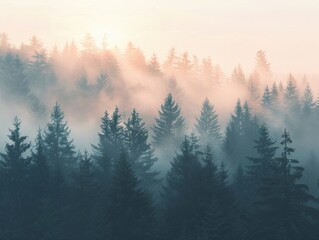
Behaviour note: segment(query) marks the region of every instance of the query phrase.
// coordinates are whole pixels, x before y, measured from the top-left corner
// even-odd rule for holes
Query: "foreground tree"
[[[254,213],[254,221],[252,233],[252,237],[256,239],[293,239],[316,239],[318,233],[314,225],[318,219],[318,211],[308,203],[315,198],[308,192],[308,186],[299,182],[303,174],[303,168],[298,165],[299,161],[288,157],[295,151],[289,146],[292,142],[290,138],[289,133],[285,130],[283,134],[281,143],[283,150],[281,157],[275,159],[270,165],[266,173],[259,175],[263,177],[258,185],[258,198],[256,202],[256,207]]]
[[[8,135],[10,142],[5,144],[5,152],[0,154],[1,158],[0,164],[1,176],[1,180],[0,206],[1,214],[0,219],[2,223],[1,227],[0,236],[1,239],[17,239],[30,238],[31,236],[29,231],[26,230],[31,220],[32,209],[31,208],[30,181],[30,176],[31,158],[24,155],[29,150],[31,145],[25,141],[28,137],[21,135],[20,129],[21,121],[16,117],[13,122],[13,129],[10,129],[10,134]]]
[[[154,211],[151,199],[147,193],[139,187],[139,183],[128,160],[125,153],[121,153],[120,159],[116,163],[114,166],[113,173],[112,184],[110,192],[110,202],[108,214],[108,220],[109,234],[108,239],[125,240],[135,239],[146,240],[150,239],[152,236],[154,228]]]
[[[168,239],[195,239],[198,237],[204,214],[208,208],[213,192],[211,192],[217,189],[212,187],[216,184],[216,170],[211,161],[210,153],[208,151],[205,158],[206,166],[204,169],[200,162],[200,158],[198,150],[197,139],[191,136],[192,137],[186,137],[181,146],[180,151],[171,164],[171,168],[167,174],[167,183],[164,189],[163,199],[165,208],[164,212]]]
[[[125,123],[124,134],[124,146],[128,153],[128,158],[137,177],[141,181],[141,185],[145,188],[151,188],[154,184],[158,183],[158,179],[155,179],[159,172],[152,170],[152,168],[157,159],[154,155],[154,151],[151,146],[148,142],[148,132],[142,119],[134,108],[131,115]]]

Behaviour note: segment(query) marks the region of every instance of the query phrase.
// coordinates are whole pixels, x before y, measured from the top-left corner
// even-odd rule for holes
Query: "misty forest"
[[[39,38],[34,36],[18,47],[10,43],[9,35],[1,33],[0,41],[0,240],[91,240],[98,239],[109,240],[317,240],[319,236],[319,151],[318,147],[319,123],[319,101],[315,98],[319,90],[308,75],[280,74],[273,73],[265,51],[256,50],[254,69],[247,71],[239,64],[228,74],[208,56],[202,59],[188,52],[179,52],[172,47],[161,62],[155,53],[147,59],[140,48],[130,42],[125,49],[109,47],[106,39],[99,48],[92,35],[86,34],[80,44],[70,40],[63,48],[46,49]]]

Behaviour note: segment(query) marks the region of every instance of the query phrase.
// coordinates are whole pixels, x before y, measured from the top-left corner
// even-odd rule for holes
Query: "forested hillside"
[[[294,76],[292,72],[281,78],[272,72],[264,50],[257,51],[255,68],[246,74],[239,63],[230,74],[223,72],[222,68],[209,57],[201,59],[187,52],[179,53],[173,47],[162,62],[154,54],[148,60],[140,48],[129,42],[125,50],[109,47],[105,41],[99,49],[90,34],[86,35],[81,43],[69,42],[61,49],[47,50],[36,36],[18,47],[11,44],[7,35],[3,33],[0,37],[0,138],[2,144],[0,158],[0,239],[7,240],[23,239],[60,240],[64,239],[165,240],[225,240],[229,239],[276,240],[316,240],[319,236],[319,174],[318,144],[319,126],[319,100],[316,100],[317,87],[313,79],[307,80],[307,76]],[[74,125],[81,134],[72,130]]]

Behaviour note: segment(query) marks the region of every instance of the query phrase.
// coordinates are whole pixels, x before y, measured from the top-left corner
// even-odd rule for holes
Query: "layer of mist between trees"
[[[161,65],[154,54],[148,62],[139,48],[130,43],[122,54],[119,49],[97,48],[92,37],[86,34],[80,51],[75,43],[67,43],[63,50],[54,49],[49,53],[43,47],[39,39],[33,36],[29,44],[23,44],[18,48],[11,46],[6,35],[2,33],[0,46],[1,125],[1,171],[2,183],[1,207],[6,210],[1,221],[8,217],[10,221],[2,229],[2,239],[19,239],[26,231],[25,225],[29,220],[33,223],[29,237],[39,237],[43,232],[32,231],[38,226],[44,227],[46,235],[40,239],[88,239],[94,233],[94,239],[148,239],[159,234],[159,239],[246,239],[248,235],[260,239],[306,239],[318,235],[317,202],[318,188],[318,134],[319,102],[315,100],[312,92],[314,87],[304,76],[300,81],[290,73],[285,79],[274,79],[264,52],[258,51],[256,57],[256,67],[250,75],[246,75],[239,64],[228,77],[209,57],[201,60],[186,53],[178,54],[174,49],[170,50],[166,60]],[[141,221],[130,227],[134,220],[130,214],[136,214]],[[78,217],[78,222],[73,224],[66,214]],[[32,205],[30,193],[34,194],[34,199],[38,206]],[[25,206],[36,211],[32,214],[24,210]],[[127,209],[117,206],[117,202],[128,205]],[[22,216],[15,218],[11,211],[15,211]],[[71,194],[82,199],[78,204]],[[127,233],[120,233],[123,226],[127,229]],[[75,230],[85,225],[83,232]],[[289,191],[288,195],[282,196],[282,191]],[[5,138],[10,126],[9,139]],[[90,219],[85,219],[87,214],[92,214]],[[15,114],[14,125],[10,127]],[[22,137],[26,132],[30,137]],[[42,130],[35,131],[40,126]]]

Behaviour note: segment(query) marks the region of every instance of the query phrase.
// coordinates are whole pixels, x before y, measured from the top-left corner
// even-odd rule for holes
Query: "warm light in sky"
[[[235,65],[241,62],[245,71],[249,71],[253,68],[255,52],[260,49],[265,50],[272,65],[272,69],[277,72],[318,73],[319,59],[319,30],[318,26],[319,18],[319,0],[270,0],[266,1],[256,0],[165,0],[159,1],[147,0],[94,0],[90,1],[86,0],[71,1],[61,0],[50,1],[36,0],[1,0],[0,5],[0,32],[6,32],[12,41],[18,45],[35,34],[48,46],[58,45],[62,47],[67,40],[74,40],[79,43],[84,35],[89,32],[96,38],[96,42],[100,46],[105,34],[110,45],[116,45],[123,49],[129,40],[143,49],[148,58],[155,51],[161,59],[165,57],[169,48],[176,47],[179,52],[187,50],[191,53],[203,57],[210,55],[215,63],[219,63],[228,72]]]

